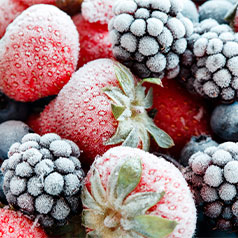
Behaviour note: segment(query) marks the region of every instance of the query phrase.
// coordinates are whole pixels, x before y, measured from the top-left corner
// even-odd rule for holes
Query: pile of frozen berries
[[[238,228],[238,36],[238,11],[237,0],[211,0],[205,1],[175,0],[0,0],[0,237],[5,238],[74,238],[171,238],[236,237]]]

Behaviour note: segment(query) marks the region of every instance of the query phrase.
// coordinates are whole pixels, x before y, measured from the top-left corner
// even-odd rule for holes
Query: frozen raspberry
[[[11,146],[9,152],[9,159],[5,160],[1,168],[4,175],[4,180],[3,187],[8,203],[24,212],[25,214],[30,215],[34,218],[38,218],[42,226],[51,226],[57,224],[65,223],[69,215],[78,211],[79,205],[79,196],[81,188],[81,184],[84,174],[81,168],[77,150],[79,151],[75,143],[62,140],[57,134],[46,134],[41,137],[37,134],[31,133],[26,135],[22,138],[21,143],[16,143]],[[75,206],[75,198],[78,202],[78,206]],[[47,223],[43,220],[50,220],[51,222]]]
[[[0,68],[1,88],[6,95],[16,100],[23,101],[33,101],[42,97],[57,94],[68,80],[76,68],[79,50],[79,43],[77,30],[70,17],[62,11],[54,6],[41,4],[30,7],[26,10],[10,24],[4,36],[0,41]]]
[[[102,156],[97,158],[88,173],[85,182],[82,193],[82,200],[84,208],[82,213],[83,219],[83,224],[87,229],[88,235],[106,237],[159,237],[159,233],[163,231],[163,237],[192,238],[195,229],[196,219],[196,210],[191,193],[181,173],[175,166],[168,162],[162,157],[158,157],[138,149],[127,147],[116,147],[109,150]]]

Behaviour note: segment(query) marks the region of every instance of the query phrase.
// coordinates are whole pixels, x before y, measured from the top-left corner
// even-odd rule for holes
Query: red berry
[[[85,20],[86,20],[92,23],[94,22],[98,22],[102,24],[108,24],[108,23],[113,16],[113,10],[112,12],[113,5],[115,1],[113,0],[84,0],[82,4],[82,14]]]
[[[4,36],[0,42],[0,85],[2,91],[8,96],[19,101],[33,101],[46,96],[57,94],[59,91],[70,78],[76,68],[78,57],[79,47],[78,34],[74,24],[68,15],[54,6],[41,4],[30,7],[26,10],[10,24]]]
[[[72,18],[76,26],[79,33],[80,39],[80,55],[78,63],[78,67],[82,66],[86,63],[93,60],[100,58],[112,58],[112,51],[111,44],[109,38],[108,28],[106,24],[94,23],[90,23],[83,18],[81,14],[78,14]]]
[[[170,149],[178,155],[179,152],[190,139],[193,136],[204,134],[210,135],[211,131],[209,123],[210,114],[203,101],[196,98],[190,94],[183,88],[181,87],[179,83],[172,79],[162,79],[163,87],[153,86],[154,91],[154,103],[153,107],[157,110],[154,120],[156,125],[160,128],[167,132],[172,138],[174,140],[175,146]]]
[[[3,238],[47,238],[47,236],[44,231],[40,227],[36,227],[36,226],[33,221],[30,220],[21,213],[3,208],[4,209],[0,209],[0,237]]]
[[[155,136],[159,145],[166,148],[172,145],[172,141],[170,137],[162,131],[157,129],[152,120],[148,117],[146,109],[152,105],[151,94],[145,95],[145,88],[139,84],[127,68],[112,60],[108,59],[100,59],[90,62],[78,70],[60,92],[56,99],[49,104],[39,117],[30,119],[30,126],[38,133],[43,134],[50,132],[55,132],[65,138],[70,139],[76,143],[83,152],[82,155],[90,165],[96,156],[102,154],[113,145],[121,144],[133,147],[141,147],[145,150],[149,150],[150,140],[150,134]]]
[[[192,238],[196,225],[196,210],[193,198],[188,186],[180,171],[173,165],[165,160],[161,157],[157,157],[151,154],[135,148],[125,147],[120,146],[110,149],[102,156],[96,158],[87,175],[85,180],[85,184],[82,191],[82,202],[84,206],[82,218],[89,234],[96,235],[100,237],[155,237],[178,238]],[[165,218],[171,225],[174,220],[177,224],[169,233],[162,236],[155,236],[157,230],[150,224],[148,229],[145,224],[138,222],[138,216],[140,221],[152,221],[158,219],[157,227],[160,226],[160,218]],[[160,232],[165,228],[164,223],[160,228]],[[151,231],[154,231],[153,236],[149,236]],[[146,229],[148,231],[143,233]]]
[[[8,25],[23,11],[28,7],[17,0],[0,0],[0,39],[1,39],[5,32]]]

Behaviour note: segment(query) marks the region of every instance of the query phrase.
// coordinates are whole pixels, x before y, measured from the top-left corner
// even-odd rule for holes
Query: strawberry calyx
[[[161,200],[165,193],[164,191],[152,192],[142,192],[131,195],[130,194],[137,186],[141,180],[142,168],[141,159],[137,157],[128,157],[124,158],[123,162],[117,165],[109,176],[106,188],[106,191],[103,187],[99,173],[97,169],[93,168],[91,176],[89,180],[91,185],[91,193],[84,184],[81,197],[84,208],[82,215],[83,225],[90,230],[87,237],[96,238],[94,237],[121,238],[143,238],[147,237],[154,238],[163,238],[172,233],[178,222],[156,216],[147,214],[147,211]]]
[[[151,87],[146,94],[146,88],[141,85],[146,82],[156,84],[162,86],[161,80],[158,78],[147,78],[137,83],[135,82],[133,74],[126,67],[121,64],[117,62],[115,65],[115,73],[118,81],[121,88],[117,87],[107,87],[103,89],[104,93],[114,102],[111,105],[112,112],[115,118],[118,122],[118,126],[116,132],[109,140],[105,142],[105,145],[113,145],[121,143],[124,146],[137,147],[142,141],[142,149],[148,152],[150,145],[150,135],[153,137],[158,145],[163,148],[168,148],[173,147],[174,143],[171,137],[164,131],[160,129],[155,125],[153,121],[149,116],[146,109],[151,108],[153,103],[153,90]]]

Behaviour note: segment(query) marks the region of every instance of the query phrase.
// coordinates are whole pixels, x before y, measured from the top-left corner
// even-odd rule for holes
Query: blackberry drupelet
[[[116,59],[132,69],[131,70],[141,78],[152,77],[160,77],[175,78],[178,74],[180,70],[179,61],[180,63],[180,55],[183,54],[187,47],[187,38],[193,33],[193,26],[192,22],[181,14],[183,7],[182,2],[177,0],[162,0],[164,1],[150,0],[146,1],[142,0],[125,0],[116,2],[113,9],[115,15],[109,23],[110,38],[113,46],[113,53]]]
[[[22,138],[21,143],[17,142],[12,145],[8,153],[9,159],[4,161],[1,168],[4,175],[4,180],[3,189],[9,204],[35,219],[36,218],[42,226],[47,227],[64,224],[70,214],[77,212],[80,202],[80,195],[81,185],[84,173],[81,168],[81,164],[79,160],[80,150],[74,142],[62,139],[57,134],[51,133],[41,136],[34,133],[29,133]]]

